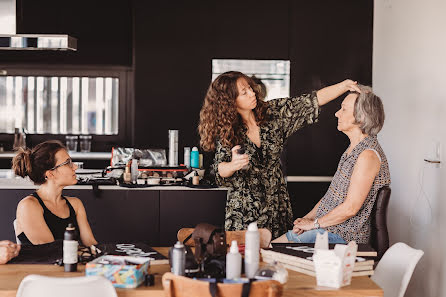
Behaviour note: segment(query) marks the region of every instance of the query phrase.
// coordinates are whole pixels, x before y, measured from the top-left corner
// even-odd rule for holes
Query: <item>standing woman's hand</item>
[[[357,82],[350,79],[347,79],[343,81],[334,85],[329,86],[319,90],[316,94],[317,94],[318,104],[321,106],[333,100],[348,91],[352,91],[360,93],[361,92],[358,86],[357,87]]]
[[[347,79],[342,82],[341,83],[346,93],[348,91],[361,93],[361,92],[357,85],[357,81],[354,81],[350,79]]]
[[[249,156],[246,154],[238,154],[238,149],[242,148],[241,147],[240,145],[236,145],[231,149],[232,159],[230,163],[233,171],[237,171],[241,169],[249,164]]]

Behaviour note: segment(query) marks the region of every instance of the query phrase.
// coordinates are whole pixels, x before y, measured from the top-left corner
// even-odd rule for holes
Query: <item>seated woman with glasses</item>
[[[15,174],[22,177],[28,176],[36,185],[40,185],[38,190],[20,201],[17,208],[17,226],[16,234],[23,245],[34,245],[48,243],[63,238],[64,232],[69,222],[75,226],[78,233],[78,237],[84,245],[89,246],[97,243],[88,222],[85,209],[80,199],[73,197],[62,197],[63,188],[77,183],[75,171],[77,167],[72,161],[65,147],[58,141],[47,141],[39,144],[31,150],[27,148],[19,150],[12,162],[12,168]]]

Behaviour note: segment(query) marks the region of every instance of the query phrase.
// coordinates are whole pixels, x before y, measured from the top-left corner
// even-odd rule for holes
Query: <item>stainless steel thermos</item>
[[[177,130],[169,130],[168,133],[169,148],[168,159],[168,165],[171,166],[178,166],[178,143],[179,131]]]

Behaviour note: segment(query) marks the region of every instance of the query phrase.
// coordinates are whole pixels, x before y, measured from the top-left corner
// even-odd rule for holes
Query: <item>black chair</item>
[[[371,216],[371,234],[370,243],[372,247],[377,251],[377,260],[380,260],[389,247],[389,237],[387,225],[387,210],[390,197],[391,191],[390,187],[384,185],[378,192]]]

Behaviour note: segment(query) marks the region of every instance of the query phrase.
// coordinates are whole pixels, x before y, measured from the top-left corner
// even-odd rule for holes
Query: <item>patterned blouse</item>
[[[320,218],[325,215],[339,205],[343,203],[347,195],[351,177],[354,167],[359,156],[363,151],[369,149],[374,150],[378,153],[381,160],[380,170],[373,183],[369,193],[358,213],[353,217],[339,224],[325,228],[328,231],[339,235],[348,242],[354,240],[358,243],[369,243],[371,227],[370,215],[374,205],[378,191],[381,187],[390,185],[390,174],[387,159],[378,141],[376,136],[368,136],[355,146],[350,154],[347,154],[347,149],[341,157],[337,170],[327,191],[323,198],[321,199],[321,203],[317,211],[316,217]]]
[[[315,122],[320,112],[316,92],[298,97],[276,99],[268,102],[267,121],[260,126],[260,138],[261,146],[257,147],[246,135],[241,145],[245,148],[245,153],[249,155],[250,161],[248,168],[236,171],[231,177],[223,178],[218,173],[218,163],[231,161],[231,148],[223,147],[217,139],[213,168],[216,174],[216,181],[219,186],[230,188],[226,205],[225,230],[244,230],[252,222],[257,221],[258,227],[269,229],[272,233],[273,238],[280,236],[292,227],[293,218],[289,195],[283,176],[280,161],[280,157],[285,142],[290,135],[307,124],[311,124]]]

